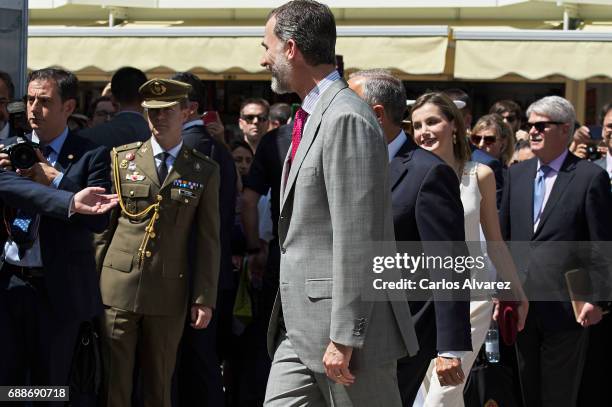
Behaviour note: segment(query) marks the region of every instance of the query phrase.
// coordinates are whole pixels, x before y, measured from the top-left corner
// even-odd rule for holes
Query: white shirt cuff
[[[439,352],[438,355],[439,357],[452,358],[456,358],[461,359],[465,356],[467,352],[465,351],[447,351],[443,352]]]

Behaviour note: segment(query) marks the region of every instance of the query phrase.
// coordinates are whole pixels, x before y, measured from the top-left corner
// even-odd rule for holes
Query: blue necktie
[[[11,239],[19,246],[20,252],[30,247],[34,242],[36,238],[37,227],[36,226],[37,222],[36,221],[38,217],[36,213],[32,213],[24,210],[18,209],[16,216],[11,225]],[[50,155],[54,151],[51,146],[46,146],[41,149],[46,159],[48,160]]]
[[[543,204],[545,195],[545,177],[552,169],[551,167],[544,165],[539,168],[537,173],[534,185],[533,213],[533,223],[535,224],[542,209]]]

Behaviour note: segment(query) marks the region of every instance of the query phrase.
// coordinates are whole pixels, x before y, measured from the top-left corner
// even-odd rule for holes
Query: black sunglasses
[[[476,146],[480,145],[481,141],[484,140],[484,144],[487,145],[491,145],[495,143],[497,138],[495,135],[482,135],[484,136],[476,135],[471,135],[470,138],[471,142]]]
[[[258,122],[264,122],[268,120],[268,116],[262,115],[241,115],[241,119],[242,119],[248,123],[251,124],[257,117]]]
[[[533,126],[538,132],[542,132],[551,125],[560,125],[565,123],[553,121],[539,121],[534,123],[528,122],[526,127],[530,130]]]

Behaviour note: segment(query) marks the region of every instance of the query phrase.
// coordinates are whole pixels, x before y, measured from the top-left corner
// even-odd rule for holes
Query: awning
[[[126,65],[134,66],[146,72],[160,68],[166,68],[175,71],[202,70],[213,73],[239,72],[259,73],[266,72],[259,64],[263,51],[261,44],[263,28],[236,28],[231,31],[203,29],[183,30],[174,29],[162,30],[132,30],[127,37],[126,32],[119,29],[88,29],[72,30],[68,28],[61,30],[38,29],[30,27],[28,46],[28,69],[37,69],[48,66],[59,66],[77,73],[93,68],[103,72],[111,73]],[[435,26],[416,29],[412,27],[389,29],[370,27],[339,27],[336,53],[343,55],[346,70],[377,68],[387,68],[410,74],[441,74],[444,70],[448,37],[448,26]]]
[[[466,30],[453,30],[456,41],[454,77],[458,79],[483,80],[496,79],[508,74],[516,74],[531,80],[539,79],[552,75],[561,75],[574,80],[582,80],[597,76],[612,78],[612,33],[598,33],[530,30],[499,32],[481,32]]]

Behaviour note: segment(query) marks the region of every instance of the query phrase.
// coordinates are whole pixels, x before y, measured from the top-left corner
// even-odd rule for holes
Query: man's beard
[[[282,53],[279,53],[279,57],[275,64],[271,68],[272,77],[271,82],[271,88],[274,93],[279,94],[284,94],[292,92],[289,82],[288,76],[291,71],[291,67],[288,61]]]

